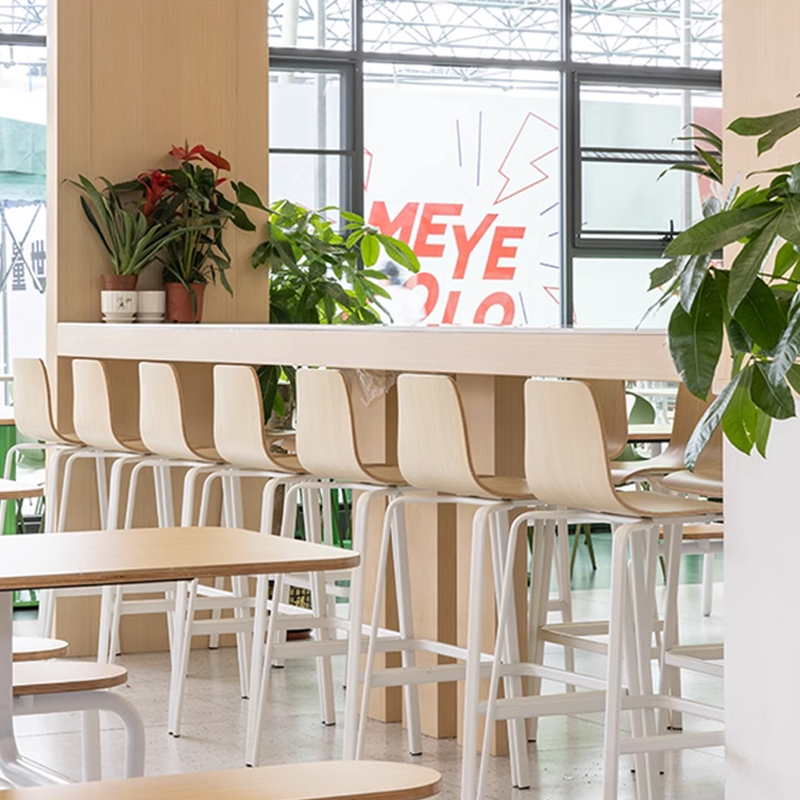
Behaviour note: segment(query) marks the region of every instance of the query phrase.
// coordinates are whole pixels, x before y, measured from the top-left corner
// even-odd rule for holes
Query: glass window
[[[314,149],[325,149],[338,150],[342,147],[341,126],[342,122],[341,105],[341,77],[338,73],[274,70],[270,70],[270,117],[269,140],[271,148]]]
[[[368,64],[366,70],[365,101],[365,206],[368,222],[412,245],[422,264],[421,273],[408,281],[425,299],[423,319],[426,324],[504,324],[545,326],[558,325],[559,261],[559,91],[557,74],[522,70],[471,70],[469,76],[451,68]]]
[[[9,374],[12,358],[24,356],[45,357],[46,307],[45,303],[46,229],[46,48],[24,46],[0,46],[0,180],[0,338],[2,349],[2,371]]]
[[[365,50],[407,54],[529,60],[556,59],[559,55],[559,0],[542,0],[532,3],[508,0],[364,0],[363,9]]]
[[[664,259],[634,259],[618,258],[596,259],[576,258],[573,263],[574,326],[584,328],[633,329],[641,323],[644,328],[665,328],[677,298],[672,298],[658,311],[642,322],[645,312],[661,297],[662,289],[656,289],[649,293],[649,272],[666,262]]]
[[[666,236],[683,229],[701,214],[701,202],[711,194],[720,192],[720,188],[706,179],[688,173],[664,172],[677,161],[696,161],[690,143],[678,140],[683,135],[688,135],[687,124],[696,123],[721,134],[721,98],[718,92],[643,86],[582,85],[580,93],[581,147],[581,215],[579,233],[580,238],[611,239],[634,238],[661,246]]]
[[[0,0],[0,33],[16,35],[44,35],[46,31],[47,1],[43,0]]]
[[[346,50],[352,48],[352,0],[269,0],[269,43],[271,47],[306,48],[336,50]]]
[[[722,56],[721,0],[602,0],[572,0],[572,44],[573,58],[577,61],[628,65],[674,67],[682,66],[706,69],[720,69]]]
[[[313,209],[320,209],[330,205],[343,205],[341,177],[344,173],[343,164],[344,158],[340,156],[326,156],[314,154],[272,154],[270,159],[269,194],[271,202],[283,199],[288,199],[297,204]]]

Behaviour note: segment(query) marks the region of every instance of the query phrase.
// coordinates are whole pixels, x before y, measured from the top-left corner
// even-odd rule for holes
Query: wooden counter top
[[[664,331],[538,329],[498,327],[423,327],[405,328],[390,326],[222,325],[212,324],[188,325],[105,325],[98,323],[60,323],[57,327],[57,354],[61,357],[188,362],[257,364],[284,363],[301,365],[489,375],[601,378],[677,381],[678,376],[671,359]]]

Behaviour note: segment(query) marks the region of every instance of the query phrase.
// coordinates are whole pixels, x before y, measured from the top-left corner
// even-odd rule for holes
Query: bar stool
[[[365,730],[364,723],[369,691],[373,686],[412,685],[464,679],[467,671],[463,663],[414,668],[413,651],[421,650],[466,661],[469,653],[466,648],[416,639],[414,633],[405,526],[392,523],[407,503],[454,503],[478,507],[473,522],[470,597],[475,590],[476,574],[483,581],[486,538],[490,541],[495,585],[498,594],[502,577],[503,553],[508,535],[508,513],[515,508],[528,508],[537,503],[522,477],[479,475],[474,468],[461,399],[455,381],[449,376],[405,374],[398,377],[398,459],[401,472],[411,486],[436,495],[406,494],[392,500],[386,512],[378,567],[378,576],[369,648],[364,677],[364,692],[357,755],[361,756]],[[393,554],[401,637],[390,649],[402,651],[404,660],[402,669],[374,670],[379,615],[385,584],[390,548]],[[529,785],[523,720],[508,723],[513,786],[523,788]],[[492,658],[481,655],[480,634],[482,620],[470,617],[470,639],[479,672],[488,670]],[[519,659],[517,631],[499,644],[512,662]],[[505,683],[507,697],[522,697],[522,681],[512,676]],[[513,604],[508,616],[516,620]]]
[[[190,442],[186,432],[182,392],[177,370],[173,364],[140,361],[138,370],[140,396],[139,411],[139,428],[143,443],[163,467],[163,490],[168,499],[166,504],[167,520],[173,521],[174,509],[171,499],[171,468],[187,467],[183,482],[181,505],[181,526],[192,526],[194,519],[195,499],[198,481],[221,468],[222,458],[212,444]],[[196,585],[196,592],[232,609],[237,619],[236,635],[241,697],[247,697],[249,680],[250,614],[252,600],[248,595],[246,578],[238,575],[231,580],[232,592],[226,592],[211,586]],[[183,657],[183,634],[186,627],[186,617],[176,620],[173,635],[173,652],[169,720],[175,723],[181,679],[181,665],[189,656]],[[231,508],[236,488],[224,485],[222,513],[224,524],[231,524],[233,518]],[[128,504],[129,514],[134,502],[136,489],[137,469],[145,465],[137,465],[132,472]],[[114,605],[115,631],[119,614],[124,613],[127,602],[121,599],[122,592],[118,590]],[[189,592],[189,582],[179,582],[175,592],[184,593]],[[133,603],[128,613],[140,613],[142,603]],[[161,610],[155,605],[153,611]]]
[[[205,525],[211,487],[217,479],[230,481],[245,478],[267,478],[262,494],[261,533],[270,534],[272,530],[277,490],[306,476],[297,458],[293,454],[276,455],[271,452],[269,439],[266,433],[262,396],[256,370],[249,366],[215,365],[214,370],[214,444],[220,459],[225,462],[225,467],[210,473],[203,484],[199,524]],[[231,606],[225,597],[202,598],[197,596],[197,582],[189,585],[186,621],[182,638],[181,661],[177,674],[176,692],[169,729],[174,736],[179,736],[191,640],[195,635],[246,632],[252,631],[256,642],[264,640],[267,602],[256,610],[255,629],[250,617],[195,619],[195,612],[210,609],[217,612],[221,605]],[[252,651],[248,697],[255,698],[259,696],[263,648],[256,646]],[[235,527],[244,527],[237,502],[231,524]],[[266,576],[259,576],[257,585],[264,591],[260,584],[267,581]],[[284,510],[285,515],[292,513],[287,504]]]
[[[663,712],[657,727],[654,710],[688,713],[722,721],[722,709],[653,691],[651,666],[658,526],[663,525],[671,547],[679,546],[682,523],[718,521],[722,512],[720,504],[642,491],[615,491],[609,470],[604,434],[592,389],[577,381],[530,380],[526,382],[526,474],[529,487],[542,500],[567,508],[584,509],[620,526],[613,535],[611,599],[607,676],[604,693],[600,691],[497,700],[499,677],[518,673],[568,682],[542,663],[508,664],[502,654],[493,664],[489,698],[485,708],[487,731],[494,720],[605,709],[604,800],[617,799],[618,759],[623,752],[636,754],[637,793],[647,800],[655,796],[655,763],[650,754],[654,751],[719,745],[724,739],[721,731],[660,737],[657,732],[666,728]],[[512,570],[515,542],[521,526],[542,512],[531,512],[516,519],[511,527],[498,620],[498,653],[504,636],[512,635]],[[471,799],[482,794],[486,763],[485,749],[476,790],[475,781],[476,741],[465,736],[462,797]],[[475,732],[480,711],[476,699],[480,663],[474,657],[468,664],[467,691],[465,728]],[[623,709],[632,711],[632,738],[626,742],[620,741],[620,718]],[[664,611],[664,631],[670,631],[678,598],[668,595]],[[543,625],[546,587],[539,586],[537,627]],[[546,564],[552,543],[544,538],[537,552]],[[689,668],[695,654],[701,660],[704,654],[684,652],[680,668]],[[669,642],[659,655],[662,669],[669,651]],[[482,594],[472,594],[478,607]],[[623,660],[628,678],[623,684]]]
[[[319,479],[335,480],[337,486],[360,492],[354,508],[353,547],[361,556],[361,564],[352,574],[349,596],[349,619],[345,620],[328,614],[322,575],[312,590],[313,617],[303,617],[303,625],[319,631],[320,640],[279,643],[279,634],[293,622],[272,605],[265,646],[258,633],[254,638],[254,648],[264,647],[259,695],[251,698],[246,763],[251,767],[257,763],[272,662],[275,657],[330,656],[347,652],[345,720],[345,757],[352,759],[356,749],[360,661],[363,637],[349,631],[352,625],[361,625],[362,632],[367,630],[362,622],[365,559],[369,513],[375,502],[397,496],[407,488],[396,465],[364,463],[357,443],[351,393],[342,371],[331,369],[300,369],[297,373],[297,456],[303,467],[314,479],[308,483],[294,482],[287,490],[284,502],[291,508],[298,493],[306,487],[319,489]],[[413,710],[409,717],[409,748],[413,754],[421,751],[418,704],[415,687],[406,687],[406,704]],[[257,615],[266,605],[266,585],[264,581],[256,600]],[[283,591],[283,576],[277,575],[274,582],[273,597],[280,599]],[[338,630],[346,631],[350,641],[329,637]],[[386,644],[385,638],[396,639],[398,634],[381,632],[382,645]]]

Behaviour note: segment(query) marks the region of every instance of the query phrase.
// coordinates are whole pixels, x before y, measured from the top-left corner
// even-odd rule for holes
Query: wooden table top
[[[668,424],[629,424],[628,437],[629,442],[650,443],[669,442],[672,432],[672,426]]]
[[[237,529],[206,527],[184,527],[45,534],[0,537],[0,591],[28,588],[49,588],[176,580],[233,575],[333,570],[352,568],[359,563],[359,555],[351,551]]]
[[[46,786],[0,791],[0,800],[143,800],[148,797],[157,800],[417,800],[438,794],[441,784],[441,776],[437,771],[423,766],[400,763],[362,761],[358,762],[332,761],[260,767],[256,768],[149,777],[123,780],[56,786]]]

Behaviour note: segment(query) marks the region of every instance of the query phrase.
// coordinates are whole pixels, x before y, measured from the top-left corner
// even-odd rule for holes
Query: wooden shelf
[[[618,331],[473,327],[307,326],[212,324],[190,325],[106,325],[98,323],[60,323],[57,327],[57,356],[122,360],[154,360],[180,362],[261,364],[268,363],[488,375],[600,378],[678,381],[663,331]]]

